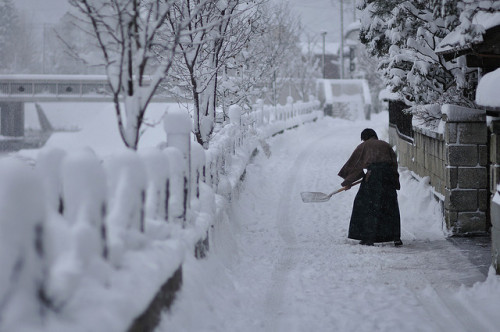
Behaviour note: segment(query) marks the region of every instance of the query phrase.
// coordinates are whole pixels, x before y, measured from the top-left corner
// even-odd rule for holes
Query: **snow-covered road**
[[[314,191],[331,192],[341,186],[337,172],[360,141],[360,131],[368,126],[374,128],[382,139],[387,140],[387,114],[381,114],[368,121],[348,121],[329,118],[288,131],[269,140],[272,154],[269,159],[261,152],[247,168],[247,173],[239,197],[234,200],[228,219],[215,225],[210,256],[203,261],[188,257],[184,269],[184,284],[170,312],[164,314],[158,331],[448,331],[495,331],[498,326],[497,305],[499,287],[497,277],[491,276],[487,280],[462,252],[446,240],[442,230],[439,204],[434,200],[426,183],[413,180],[408,172],[401,168],[402,189],[398,194],[402,219],[402,239],[405,246],[397,248],[391,243],[378,244],[373,247],[366,247],[346,238],[352,204],[357,188],[336,195],[327,203],[303,204],[300,197],[300,191]]]

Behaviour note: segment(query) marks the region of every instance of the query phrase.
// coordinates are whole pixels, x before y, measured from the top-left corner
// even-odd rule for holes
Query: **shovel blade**
[[[301,192],[301,197],[303,202],[306,203],[323,202],[327,202],[331,197],[332,196],[321,192]]]

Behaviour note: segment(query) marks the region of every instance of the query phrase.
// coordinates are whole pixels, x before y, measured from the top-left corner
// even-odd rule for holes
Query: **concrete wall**
[[[414,136],[410,138],[400,134],[396,127],[391,126],[390,133],[390,143],[396,146],[400,165],[408,168],[420,177],[429,177],[430,183],[434,188],[437,196],[443,203],[444,220],[447,227],[453,234],[462,235],[487,231],[489,227],[488,211],[489,207],[488,158],[488,134],[485,112],[451,105],[443,105],[442,110],[443,115],[440,130],[431,130],[423,127],[413,126]]]
[[[11,102],[0,102],[0,135],[10,137],[24,137],[24,102],[19,102],[13,101]]]

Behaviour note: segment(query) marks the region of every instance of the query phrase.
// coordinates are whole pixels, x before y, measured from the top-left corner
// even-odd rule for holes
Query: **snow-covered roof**
[[[498,88],[500,85],[500,68],[494,71],[487,74],[483,76],[479,82],[476,93],[476,103],[481,106],[496,108],[500,108],[500,96],[498,92]]]
[[[462,50],[468,48],[468,46],[465,41],[465,36],[459,31],[453,31],[447,35],[443,39],[439,44],[435,52],[439,54],[440,53],[454,52]]]
[[[436,49],[435,53],[443,53],[456,52],[468,48],[471,41],[469,36],[462,32],[460,26],[451,32],[441,41]],[[472,24],[482,25],[485,31],[496,26],[500,26],[500,12],[488,13],[490,12],[479,12],[472,18]],[[480,40],[474,40],[473,42],[480,42]]]

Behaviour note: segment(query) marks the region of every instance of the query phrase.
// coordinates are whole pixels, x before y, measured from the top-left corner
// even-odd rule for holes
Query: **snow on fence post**
[[[80,248],[84,260],[90,259],[92,255],[101,256],[106,259],[108,255],[107,236],[107,232],[105,221],[107,206],[106,191],[106,176],[99,160],[93,151],[89,149],[76,152],[67,155],[62,164],[63,202],[64,200],[64,216],[74,230],[81,228],[90,233],[92,244],[88,243],[80,243],[86,248]]]
[[[235,105],[231,105],[229,108],[229,113],[230,123],[236,128],[230,128],[234,130],[234,142],[232,150],[232,154],[234,155],[235,154],[236,146],[240,146],[241,144],[242,136],[241,138],[242,126],[242,107],[236,104]]]
[[[264,123],[264,102],[262,99],[258,99],[257,98],[256,103],[254,106],[256,119],[255,118],[256,126],[258,127],[262,126]]]
[[[109,230],[110,261],[116,266],[120,266],[123,255],[127,249],[137,249],[142,247],[144,237],[142,234],[145,230],[145,209],[147,184],[146,168],[142,160],[134,150],[125,150],[105,161],[105,167],[108,178],[109,198],[109,213],[107,217],[107,223]]]
[[[213,168],[212,163],[213,165],[213,156],[212,151],[213,150],[210,149],[206,150],[206,152],[205,157],[206,155],[206,160],[203,175],[203,181],[211,187],[213,187],[214,177],[212,170]]]
[[[167,147],[164,152],[167,157],[169,165],[170,173],[169,187],[167,189],[167,202],[168,214],[167,212],[168,221],[180,221],[181,225],[184,226],[186,221],[186,211],[187,195],[186,197],[187,190],[186,185],[187,177],[185,171],[184,155],[176,148],[174,147]]]
[[[262,100],[262,104],[263,120],[264,124],[269,124],[271,120],[270,118],[271,116],[270,108],[265,106],[263,101]]]
[[[25,322],[28,317],[31,323],[40,324],[46,303],[45,286],[47,268],[45,258],[44,230],[46,219],[46,210],[42,182],[35,172],[19,161],[7,158],[0,160],[0,270],[0,331],[16,331],[19,326],[19,322]]]
[[[190,153],[191,145],[191,139],[190,139],[192,128],[192,121],[188,113],[180,112],[172,112],[170,113],[166,113],[164,117],[164,127],[167,138],[167,146],[177,148],[182,153],[184,161],[184,187],[183,210],[183,227],[186,223],[187,211],[190,206],[191,168],[191,151]]]
[[[294,117],[293,110],[294,112],[293,101],[293,97],[289,96],[287,98],[286,112],[288,116],[285,118],[290,119]]]
[[[56,148],[41,149],[37,156],[36,165],[36,170],[42,180],[44,187],[48,205],[52,210],[57,212],[62,215],[64,211],[64,204],[62,192],[62,187],[61,168],[63,160],[66,154],[64,150]]]
[[[170,184],[170,174],[169,159],[165,153],[156,148],[152,148],[139,152],[145,164],[147,173],[148,183],[146,199],[146,217],[153,219],[160,219],[168,221],[168,196]]]
[[[206,159],[205,153],[205,149],[198,143],[194,142],[191,147],[191,169],[192,173],[191,176],[191,180],[192,184],[191,191],[198,200],[200,197],[200,183],[203,177]]]

